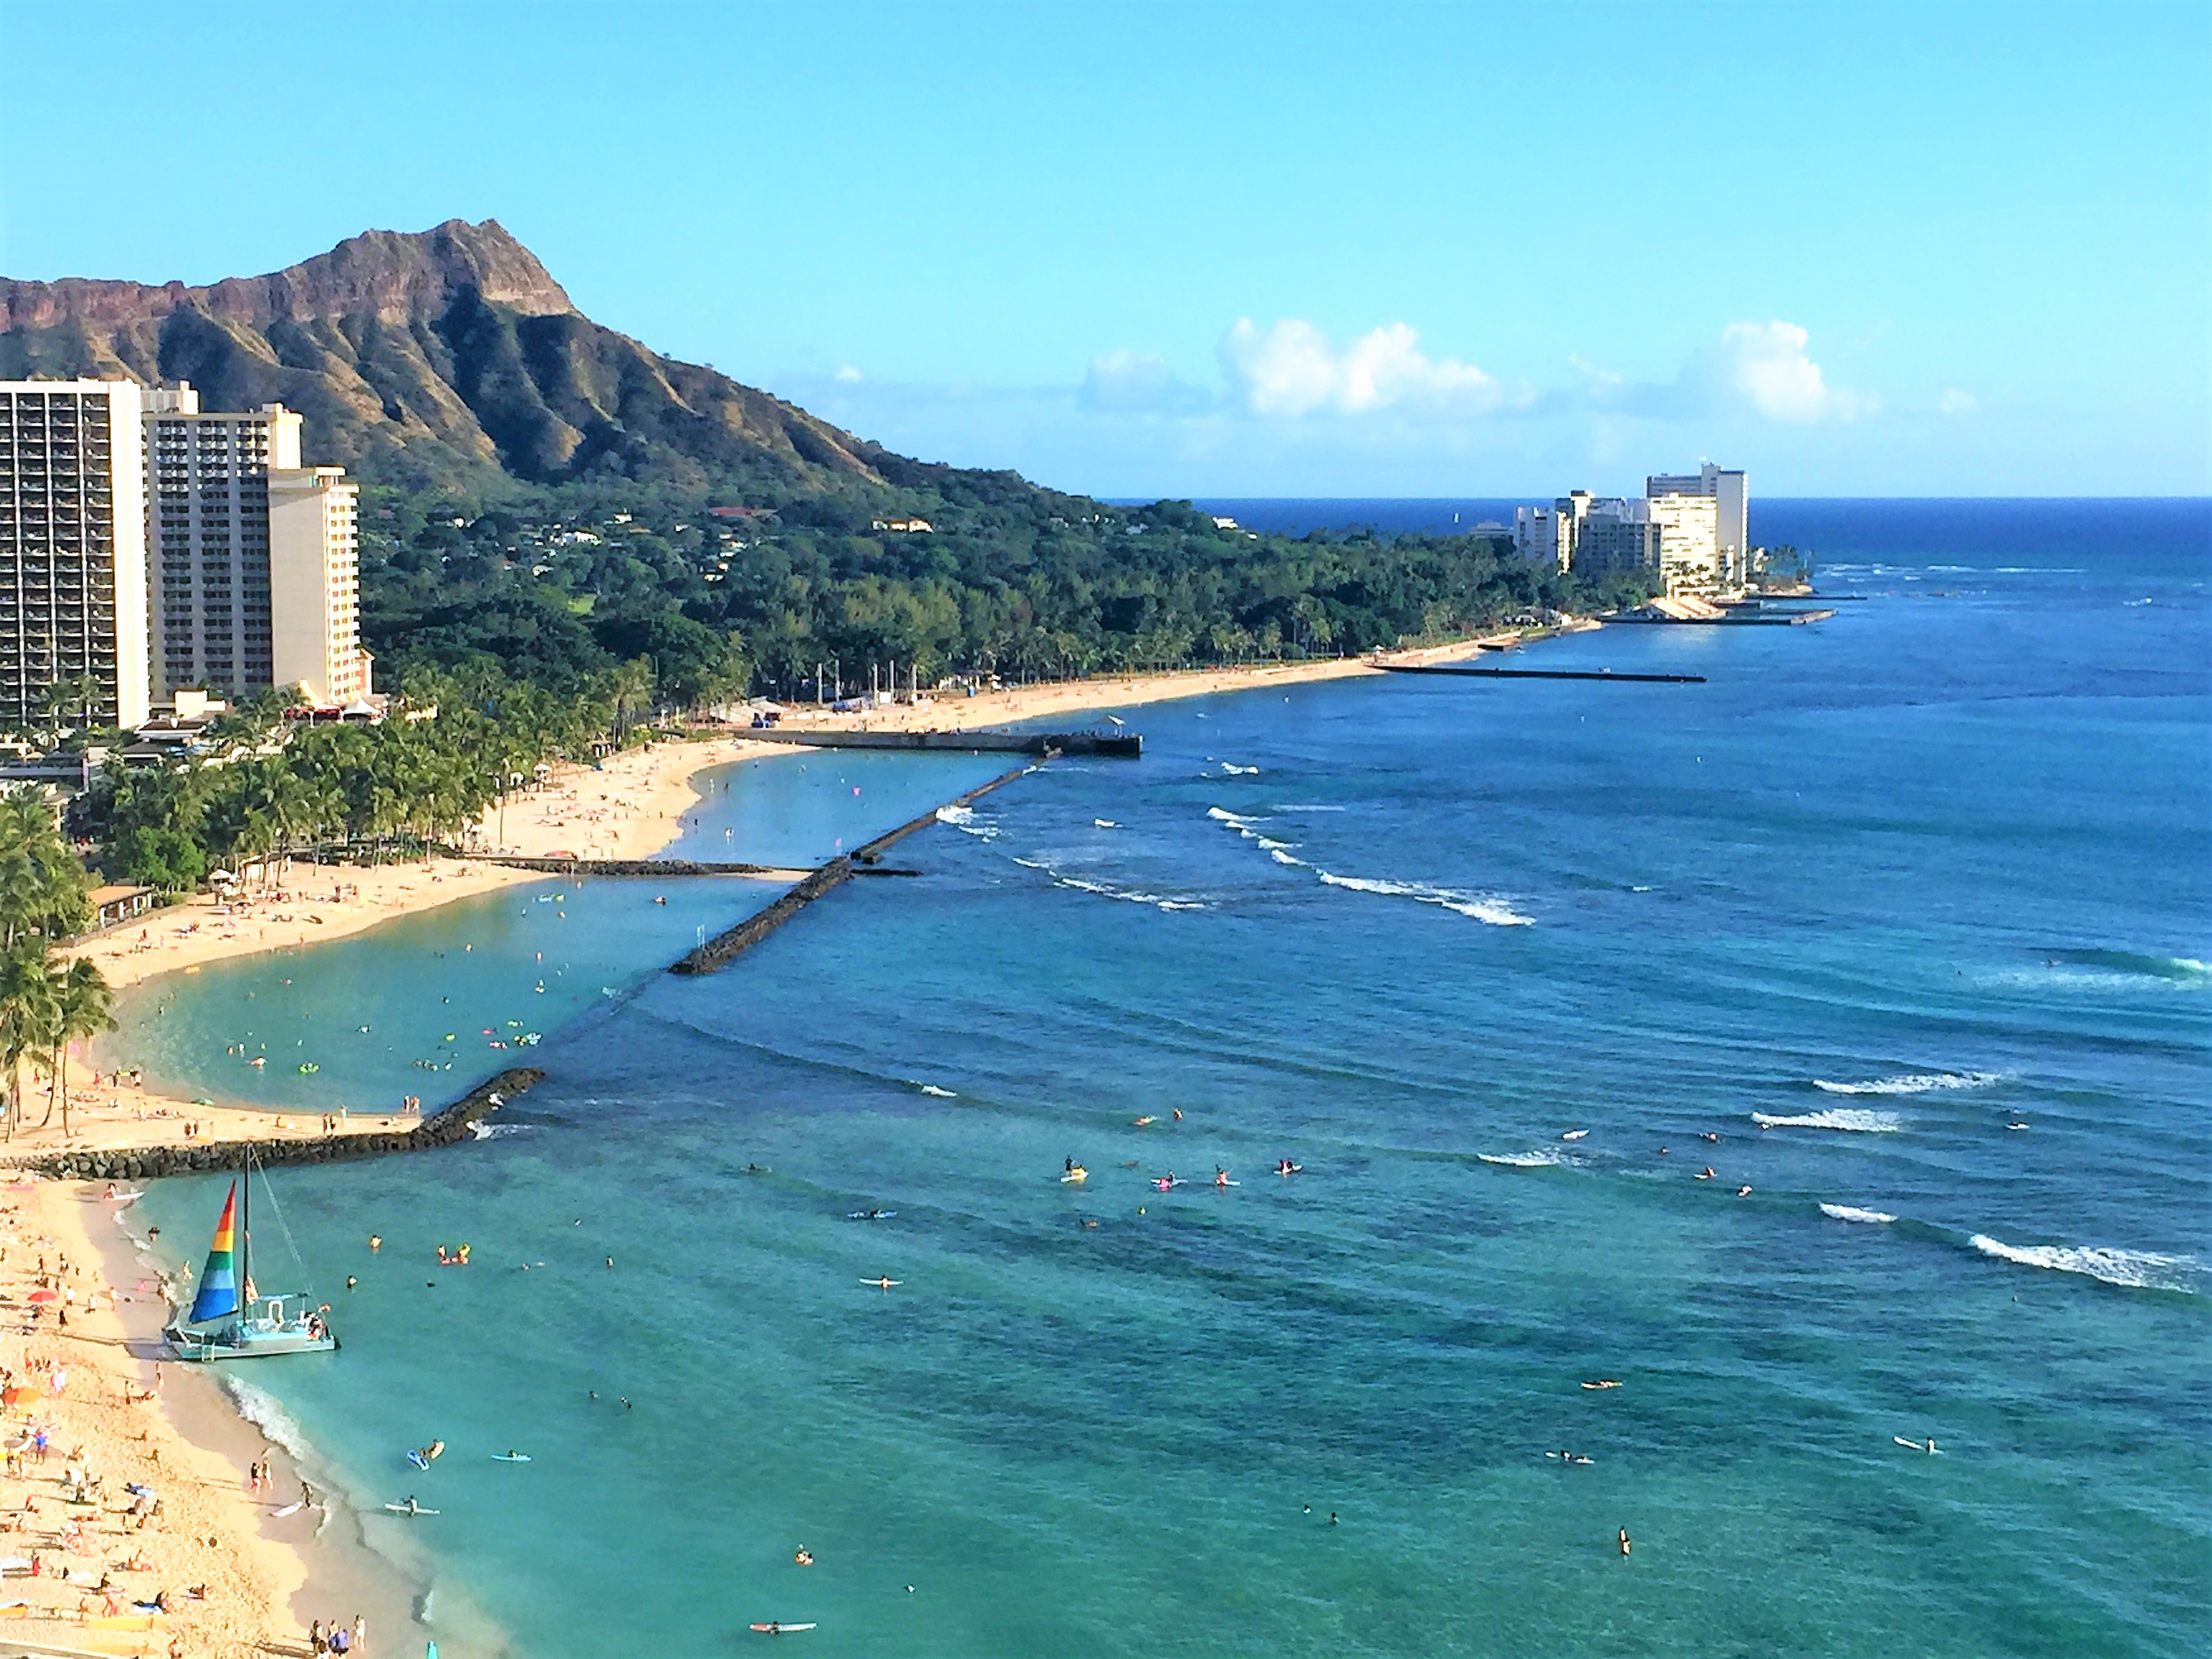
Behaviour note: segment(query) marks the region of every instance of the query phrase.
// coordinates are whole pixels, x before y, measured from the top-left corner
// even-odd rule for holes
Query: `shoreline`
[[[339,1496],[286,1518],[245,1490],[245,1466],[258,1455],[275,1455],[283,1469],[275,1490],[286,1502],[319,1468],[312,1449],[281,1445],[217,1377],[182,1364],[155,1364],[167,1307],[160,1273],[95,1182],[19,1179],[20,1231],[94,1268],[93,1292],[105,1305],[56,1342],[94,1352],[102,1389],[121,1399],[161,1376],[160,1389],[117,1407],[125,1425],[70,1425],[96,1469],[180,1466],[193,1472],[191,1532],[179,1561],[216,1554],[202,1539],[221,1539],[232,1562],[219,1595],[215,1566],[168,1583],[207,1583],[210,1595],[160,1626],[186,1638],[186,1652],[234,1655],[297,1650],[308,1619],[364,1613],[379,1643],[423,1643],[434,1633],[416,1618],[416,1589],[426,1579],[368,1540],[360,1516]],[[96,961],[118,988],[234,958],[343,939],[383,922],[507,886],[556,878],[473,860],[437,859],[374,867],[288,866],[270,896],[229,906],[203,896],[81,944],[68,954]],[[736,735],[634,749],[597,767],[564,767],[541,789],[489,813],[479,827],[484,842],[518,857],[647,858],[677,841],[704,795],[696,781],[719,765],[805,751]],[[793,708],[813,727],[971,730],[1067,714],[1382,673],[1364,658],[1064,682],[853,714]],[[395,1114],[356,1115],[327,1127],[320,1115],[191,1103],[106,1079],[77,1083],[75,1060],[68,1061],[71,1109],[85,1115],[64,1143],[58,1127],[22,1132],[0,1152],[0,1163],[17,1164],[64,1151],[322,1136],[332,1129],[374,1133],[422,1121]],[[1392,655],[1395,661],[1440,662],[1504,647],[1498,635]]]

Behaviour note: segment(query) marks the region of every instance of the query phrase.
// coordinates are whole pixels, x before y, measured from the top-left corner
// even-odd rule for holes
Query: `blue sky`
[[[1576,485],[1612,492],[1706,456],[1752,469],[1760,494],[2196,494],[2212,484],[2212,12],[2203,5],[532,5],[34,6],[6,6],[9,93],[0,107],[0,273],[203,281],[282,267],[361,230],[495,216],[538,252],[584,311],[670,355],[712,363],[898,449],[1103,494],[1547,495]]]

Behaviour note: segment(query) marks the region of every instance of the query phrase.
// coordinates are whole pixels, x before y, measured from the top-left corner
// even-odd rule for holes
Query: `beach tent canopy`
[[[40,1289],[32,1292],[28,1299],[33,1303],[48,1303],[58,1299],[58,1293],[52,1289]]]

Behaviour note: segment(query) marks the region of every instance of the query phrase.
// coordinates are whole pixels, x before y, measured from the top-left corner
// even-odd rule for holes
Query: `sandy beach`
[[[96,1184],[27,1180],[11,1186],[0,1213],[0,1314],[10,1325],[0,1364],[10,1367],[10,1445],[43,1430],[48,1451],[0,1480],[0,1559],[16,1559],[1,1607],[29,1638],[87,1652],[235,1656],[307,1652],[306,1620],[373,1609],[386,1634],[419,1642],[381,1561],[313,1547],[314,1509],[277,1514],[301,1495],[299,1476],[283,1464],[273,1491],[248,1491],[246,1465],[268,1450],[257,1431],[231,1413],[209,1377],[154,1360],[167,1302],[113,1218],[117,1202]],[[232,903],[198,896],[87,942],[76,949],[118,987],[244,955],[338,939],[393,918],[542,876],[478,860],[443,858],[367,868],[292,863]],[[643,858],[667,845],[701,796],[693,781],[702,770],[740,759],[804,752],[732,736],[639,748],[594,767],[566,767],[477,826],[477,843],[512,855]],[[403,1115],[259,1111],[166,1098],[72,1061],[68,1139],[40,1083],[27,1087],[26,1123],[0,1156],[14,1164],[58,1150],[367,1132],[405,1124]],[[958,730],[1176,699],[1380,673],[1364,659],[1054,683],[844,715],[795,708],[791,726]],[[88,1505],[67,1502],[63,1481],[77,1474],[99,1482]],[[1468,641],[1400,659],[1431,662],[1474,654]],[[139,1606],[167,1591],[165,1612]]]

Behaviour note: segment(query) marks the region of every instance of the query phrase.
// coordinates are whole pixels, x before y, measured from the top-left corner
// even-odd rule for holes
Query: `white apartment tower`
[[[343,706],[363,699],[370,690],[370,655],[359,644],[358,489],[338,468],[271,469],[267,482],[269,539],[268,572],[273,616],[270,684],[301,687],[313,704]]]
[[[0,381],[0,730],[23,730],[40,721],[58,685],[71,689],[61,713],[68,723],[137,726],[149,714],[145,523],[139,386],[134,381],[77,380]]]
[[[1717,532],[1717,501],[1714,496],[1672,491],[1647,496],[1644,505],[1650,523],[1658,529],[1657,569],[1663,592],[1670,595],[1687,592],[1711,592],[1724,585],[1724,568]]]
[[[1706,460],[1697,475],[1658,475],[1647,478],[1647,500],[1674,495],[1711,497],[1716,502],[1716,535],[1719,563],[1718,579],[1723,586],[1740,586],[1750,577],[1750,546],[1747,516],[1748,497],[1747,473],[1721,469]]]
[[[254,412],[201,411],[198,392],[187,383],[144,392],[149,546],[153,553],[154,688],[166,700],[183,688],[204,688],[245,697],[271,686],[304,685],[309,701],[323,705],[354,701],[368,691],[367,657],[358,648],[355,486],[338,483],[336,470],[301,468],[300,415],[272,403]]]

